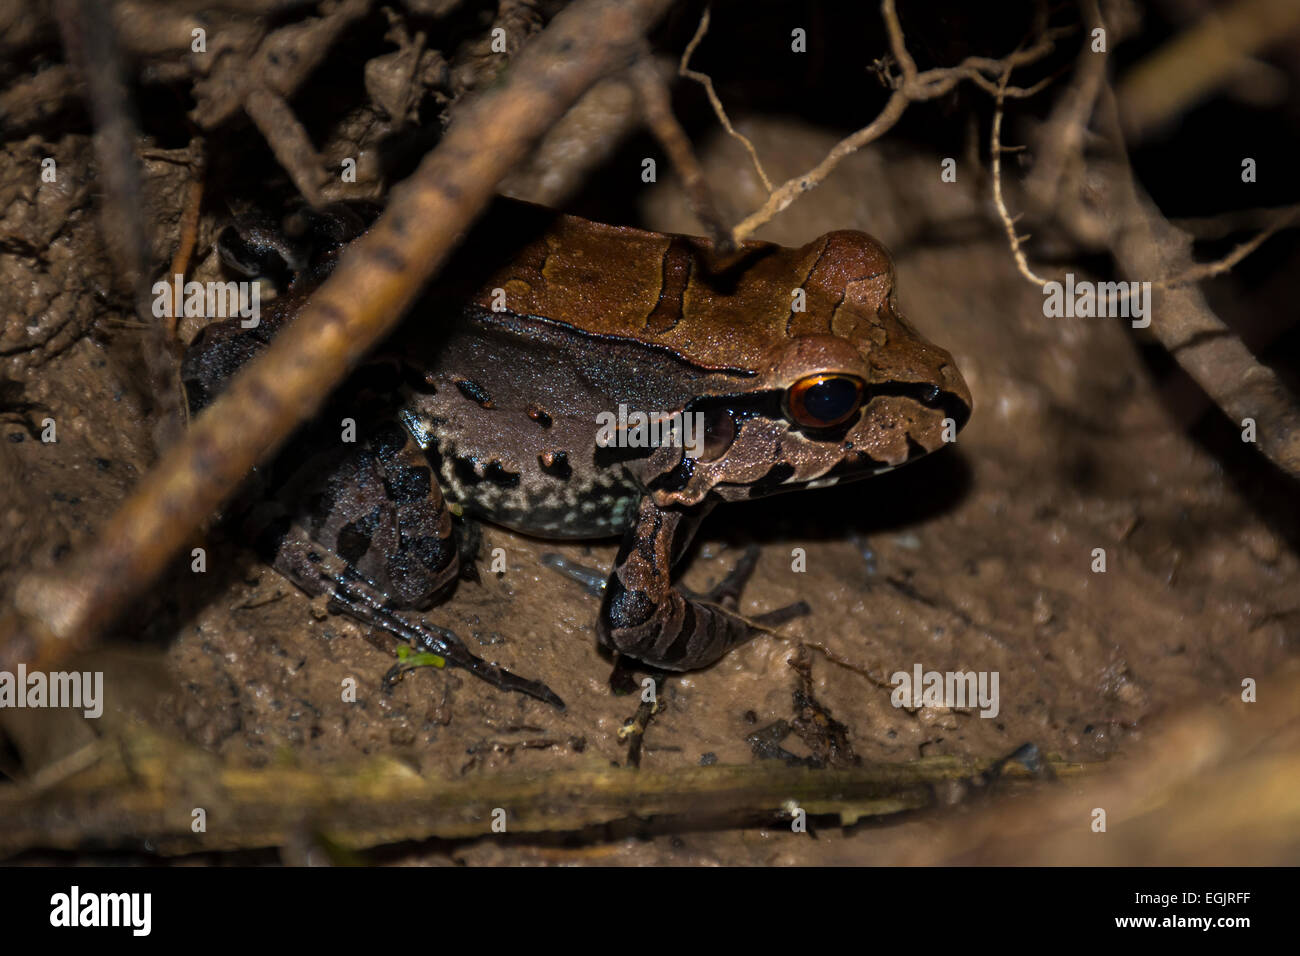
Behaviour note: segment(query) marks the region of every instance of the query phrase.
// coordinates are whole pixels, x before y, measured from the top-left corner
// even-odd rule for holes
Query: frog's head
[[[821,487],[885,472],[951,443],[971,415],[971,394],[950,353],[924,340],[896,310],[892,260],[876,240],[857,232],[833,234],[839,266],[824,289],[808,288],[809,314],[790,322],[790,331],[756,363],[758,373],[737,389],[734,380],[718,394],[694,399],[686,410],[699,414],[704,433],[694,458],[684,455],[649,485],[660,506],[697,504],[711,493],[725,500],[738,500],[803,488]],[[815,314],[817,301],[830,303]]]

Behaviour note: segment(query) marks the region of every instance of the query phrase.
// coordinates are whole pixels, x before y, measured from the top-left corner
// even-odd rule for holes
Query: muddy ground
[[[1017,275],[978,169],[939,187],[932,156],[901,143],[860,153],[758,235],[798,245],[830,229],[859,228],[879,236],[896,254],[901,308],[925,335],[952,351],[975,397],[975,415],[954,446],[898,472],[852,485],[719,508],[704,527],[684,581],[699,590],[721,577],[750,543],[762,550],[741,609],[754,614],[803,599],[813,612],[753,641],[705,671],[668,678],[641,746],[640,765],[651,770],[784,759],[840,767],[929,756],[1000,757],[1028,742],[1070,761],[1101,762],[1136,748],[1152,721],[1190,703],[1237,702],[1243,677],[1264,680],[1295,654],[1300,640],[1300,568],[1295,486],[1268,466],[1142,334],[1113,319],[1044,319],[1041,293]],[[566,712],[498,691],[460,671],[419,670],[386,693],[381,680],[394,661],[392,641],[310,600],[216,524],[208,535],[209,567],[201,578],[178,566],[87,661],[109,672],[108,714],[94,732],[119,733],[128,714],[238,765],[338,765],[377,755],[397,757],[425,776],[493,778],[493,774],[626,764],[630,746],[620,732],[638,702],[610,691],[611,659],[595,645],[596,599],[542,564],[547,551],[608,570],[615,542],[552,543],[485,526],[479,577],[427,615],[485,657],[552,686],[568,703]],[[113,286],[97,223],[98,182],[86,132],[36,129],[0,150],[0,290],[5,411],[0,446],[0,592],[21,572],[51,566],[88,538],[150,465],[156,452],[138,327]],[[819,842],[777,827],[582,842],[479,840],[408,847],[379,855],[388,862],[871,863],[880,825],[845,829]],[[972,710],[894,708],[889,675],[919,663],[927,670],[999,672],[1002,710],[991,720]],[[838,136],[798,120],[771,117],[742,124],[780,180],[816,163]],[[724,136],[703,135],[702,158],[728,216],[756,207],[762,197],[742,151]],[[164,249],[174,242],[189,169],[171,154],[148,161],[148,214]],[[636,192],[636,221],[654,229],[698,232],[679,189],[666,177]],[[197,278],[217,274],[208,244],[224,214],[217,197],[205,201]],[[3,770],[21,776],[19,761],[52,760],[66,744],[11,744]],[[1211,296],[1250,311],[1230,276]],[[632,181],[623,155],[592,175]],[[40,183],[40,158],[58,157],[59,183]],[[38,440],[44,418],[57,422],[57,444]],[[490,573],[486,558],[505,548],[507,571]],[[794,548],[806,551],[806,571],[791,571]],[[356,679],[357,701],[343,701],[344,679]],[[1105,573],[1093,570],[1097,548],[1105,549]]]

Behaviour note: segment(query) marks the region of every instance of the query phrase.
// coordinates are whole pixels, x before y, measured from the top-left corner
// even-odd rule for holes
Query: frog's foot
[[[579,584],[593,597],[599,598],[603,595],[606,584],[606,575],[598,570],[571,561],[558,553],[546,552],[541,555],[542,563]]]
[[[706,592],[695,592],[683,585],[678,584],[678,589],[690,600],[714,604],[732,610],[736,609],[742,592],[757,565],[761,550],[755,545],[749,545],[745,549],[735,567],[712,588]]]
[[[276,541],[277,558],[276,567],[308,593],[327,595],[334,607],[362,622],[385,630],[407,643],[421,655],[417,659],[401,661],[384,679],[390,684],[406,671],[428,664],[439,666],[450,664],[467,670],[501,690],[520,692],[564,710],[564,702],[543,683],[522,678],[474,655],[452,631],[430,623],[417,613],[398,610],[392,606],[391,596],[333,552],[318,548],[301,527],[291,526],[282,530]]]
[[[500,690],[522,693],[564,710],[565,705],[562,699],[543,683],[518,676],[473,654],[451,630],[429,623],[416,614],[401,612],[387,607],[368,590],[354,582],[340,581],[330,597],[351,615],[364,622],[381,628],[404,640],[423,655],[429,655],[423,659],[399,661],[384,677],[385,684],[390,687],[405,673],[421,666],[450,664],[467,670]]]
[[[757,561],[756,550],[747,551],[734,570],[706,595],[697,595],[671,583],[672,564],[683,552],[708,509],[660,508],[649,495],[640,502],[635,521],[629,527],[604,592],[597,632],[603,644],[650,666],[670,671],[686,671],[708,666],[742,643],[784,621],[809,611],[803,601],[750,619],[736,613],[739,593]]]
[[[735,567],[708,592],[697,593],[679,584],[678,589],[688,600],[717,605],[729,611],[736,611],[743,590],[757,565],[760,554],[759,546],[752,544],[746,547]],[[802,600],[748,619],[753,624],[763,629],[770,629],[794,619],[812,613],[809,605]]]

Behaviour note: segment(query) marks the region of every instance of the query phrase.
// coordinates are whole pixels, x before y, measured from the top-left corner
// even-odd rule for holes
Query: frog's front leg
[[[648,495],[641,499],[636,517],[627,531],[606,586],[597,629],[601,642],[625,655],[663,670],[680,671],[706,667],[755,634],[755,625],[723,607],[684,596],[671,582],[671,569],[688,545],[711,506],[706,504],[690,509],[662,509]]]

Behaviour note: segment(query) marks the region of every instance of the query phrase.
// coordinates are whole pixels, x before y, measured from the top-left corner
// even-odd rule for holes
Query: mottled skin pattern
[[[625,534],[604,594],[597,632],[603,644],[650,665],[678,671],[706,666],[752,635],[754,626],[729,608],[680,593],[670,574],[704,516],[716,503],[832,484],[891,469],[942,446],[970,416],[971,395],[948,353],[922,340],[895,309],[893,263],[879,242],[860,232],[833,232],[794,250],[752,241],[724,259],[704,240],[597,224],[504,200],[488,216],[376,362],[388,371],[361,393],[389,401],[389,425],[378,406],[354,417],[372,422],[362,443],[339,451],[337,432],[319,450],[333,459],[313,467],[311,480],[280,483],[278,498],[284,513],[307,519],[306,539],[342,559],[347,574],[368,582],[394,606],[423,606],[438,596],[457,575],[451,523],[442,495],[470,514],[541,537],[592,537]],[[300,282],[255,332],[238,331],[236,321],[211,327],[185,358],[192,406],[200,407],[240,361],[263,343],[309,289]],[[704,454],[690,459],[680,447],[597,447],[597,416],[623,406],[641,411],[700,413],[706,426]],[[302,562],[301,547],[276,565]]]

